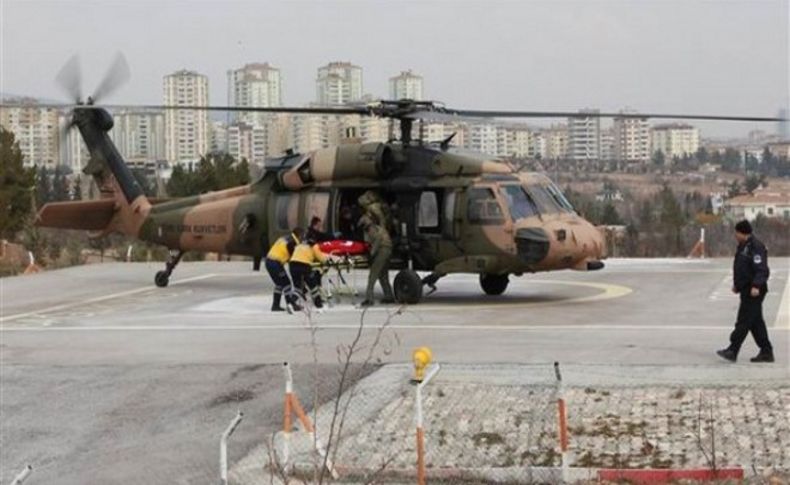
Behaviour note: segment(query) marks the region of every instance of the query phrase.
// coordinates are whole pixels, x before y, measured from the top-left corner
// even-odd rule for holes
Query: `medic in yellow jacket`
[[[318,271],[314,271],[314,263],[323,263],[331,258],[321,251],[318,245],[311,240],[299,243],[294,249],[289,264],[290,273],[293,283],[298,292],[306,299],[308,291],[315,304],[316,308],[322,308],[323,304],[320,293],[321,279],[321,275]]]
[[[286,293],[286,301],[290,308],[300,310],[299,306],[296,302],[296,296],[292,290],[291,283],[285,268],[285,264],[289,261],[295,249],[300,242],[303,235],[301,228],[295,228],[290,235],[279,238],[275,242],[271,247],[266,257],[265,266],[274,284],[272,311],[282,311],[284,310],[280,305],[282,293]]]
[[[321,251],[317,243],[311,245],[312,241],[306,241],[296,245],[293,251],[290,261],[292,263],[302,263],[310,265],[314,263],[325,263],[329,258],[326,254]]]

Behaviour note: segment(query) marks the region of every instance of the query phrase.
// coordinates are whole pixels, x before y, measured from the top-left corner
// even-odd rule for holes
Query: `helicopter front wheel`
[[[507,288],[509,281],[509,275],[507,274],[500,275],[490,274],[480,274],[480,284],[484,292],[488,295],[501,295]]]
[[[400,303],[411,304],[416,304],[421,300],[423,284],[422,280],[416,271],[405,269],[398,272],[395,278],[393,287],[395,299]]]
[[[169,273],[163,270],[157,272],[155,276],[155,283],[157,287],[164,287],[168,286],[169,282]]]

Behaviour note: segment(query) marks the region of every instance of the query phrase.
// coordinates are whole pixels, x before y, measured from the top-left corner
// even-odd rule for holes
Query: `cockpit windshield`
[[[553,184],[550,183],[546,185],[536,184],[525,185],[525,189],[535,202],[541,214],[550,214],[562,212],[575,212],[572,206],[567,200],[560,190]]]
[[[506,202],[510,212],[511,217],[514,222],[520,219],[538,215],[538,209],[534,203],[521,186],[517,185],[505,185],[500,187],[500,191]]]
[[[553,183],[550,183],[547,187],[547,189],[553,197],[560,205],[564,209],[569,212],[576,212],[572,205],[564,195],[560,189]]]

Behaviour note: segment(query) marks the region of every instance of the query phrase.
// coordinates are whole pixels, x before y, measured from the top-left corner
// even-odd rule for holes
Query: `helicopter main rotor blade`
[[[129,80],[131,76],[129,67],[124,55],[119,52],[102,80],[96,89],[92,97],[94,102],[107,96],[124,84]]]
[[[775,122],[788,121],[780,117],[751,116],[735,115],[709,115],[687,114],[643,113],[583,112],[547,111],[507,111],[442,109],[437,112],[459,117],[480,118],[599,118],[655,119],[675,119],[721,121],[768,122]],[[408,116],[416,118],[417,113]]]
[[[82,92],[81,85],[81,71],[80,66],[79,57],[76,53],[65,63],[57,75],[55,79],[59,87],[62,89],[72,102],[77,103],[81,101]]]
[[[372,109],[361,107],[339,107],[335,108],[321,107],[250,107],[228,106],[202,106],[180,105],[102,105],[103,108],[112,110],[125,109],[154,110],[202,111],[223,112],[251,112],[274,113],[309,114],[344,115],[373,115]]]
[[[762,122],[781,122],[789,120],[779,117],[728,115],[674,114],[662,113],[628,113],[561,111],[506,111],[451,109],[425,103],[421,103],[412,109],[394,106],[388,102],[377,104],[350,106],[322,107],[252,107],[230,106],[150,105],[117,104],[96,106],[49,103],[36,104],[37,107],[61,109],[97,109],[101,108],[111,110],[169,110],[225,112],[250,112],[273,113],[374,116],[386,118],[419,120],[441,122],[480,122],[484,119],[500,118],[525,119],[554,118],[616,118],[717,121]],[[27,106],[27,103],[0,103],[2,107]]]

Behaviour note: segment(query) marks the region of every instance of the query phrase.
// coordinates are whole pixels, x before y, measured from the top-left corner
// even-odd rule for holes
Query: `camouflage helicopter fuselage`
[[[92,162],[86,168],[102,190],[101,200],[47,204],[39,214],[39,225],[123,233],[177,251],[215,252],[250,256],[258,262],[275,239],[298,226],[306,227],[314,215],[322,218],[329,233],[339,230],[341,208],[355,205],[359,195],[371,189],[379,193],[393,209],[395,248],[391,267],[427,271],[438,277],[458,272],[498,275],[565,269],[589,270],[602,268],[604,245],[599,231],[575,212],[556,186],[543,174],[518,172],[511,165],[488,156],[456,150],[443,144],[402,143],[348,143],[303,154],[291,154],[267,161],[263,175],[249,185],[153,204],[143,194],[106,132],[112,127],[112,117],[102,109],[76,109],[73,117],[90,151]]]

